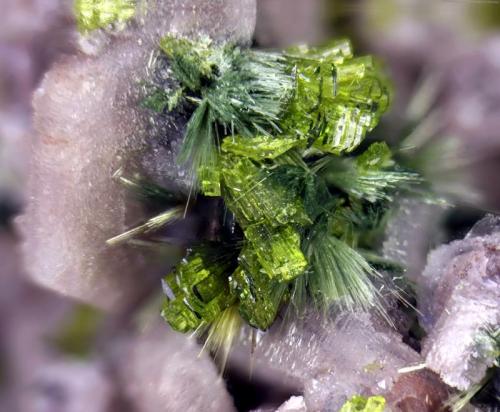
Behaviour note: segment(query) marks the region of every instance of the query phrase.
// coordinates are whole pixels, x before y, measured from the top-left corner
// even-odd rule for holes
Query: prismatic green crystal
[[[312,140],[316,148],[328,153],[339,154],[352,151],[362,142],[367,132],[373,129],[389,105],[390,92],[388,84],[379,66],[371,57],[353,58],[351,46],[348,41],[340,41],[324,48],[301,48],[290,50],[288,57],[296,74],[296,90],[288,111],[281,124],[286,133],[302,135]]]
[[[246,245],[243,249],[239,257],[240,264],[230,278],[231,289],[238,298],[240,315],[251,325],[259,329],[264,330],[268,329],[274,321],[282,301],[287,285],[270,279],[263,269],[258,260],[254,250],[250,247]]]
[[[226,155],[221,158],[222,167],[223,195],[228,207],[236,216],[241,226],[245,227],[253,223],[265,221],[270,226],[276,226],[291,223],[302,225],[310,224],[310,221],[298,196],[270,179],[270,172],[258,166],[249,159],[244,157]]]
[[[301,250],[300,239],[299,233],[291,226],[285,226],[273,228],[261,223],[249,226],[245,231],[245,236],[252,246],[260,264],[268,276],[272,279],[282,282],[290,281],[302,274],[307,266],[307,262]]]
[[[261,161],[265,159],[275,159],[295,147],[300,146],[305,146],[305,141],[297,139],[293,137],[276,137],[268,135],[258,135],[254,137],[247,137],[236,135],[238,136],[231,136],[224,139],[222,145],[222,151],[249,158],[256,161]]]
[[[177,331],[210,329],[217,342],[227,342],[218,332],[222,324],[237,324],[242,319],[252,326],[265,331],[272,325],[282,304],[289,301],[299,310],[311,303],[326,313],[333,303],[344,310],[385,312],[373,279],[385,285],[381,275],[368,262],[363,252],[372,247],[374,231],[381,226],[394,194],[419,181],[416,175],[397,167],[386,144],[376,143],[360,154],[355,152],[389,106],[390,88],[382,70],[372,57],[354,57],[350,41],[342,40],[320,48],[297,47],[283,52],[263,52],[239,48],[233,44],[215,43],[204,36],[195,40],[169,34],[159,44],[168,63],[173,85],[151,84],[153,92],[143,105],[161,113],[174,110],[191,113],[178,160],[187,166],[195,193],[221,198],[221,202],[203,200],[214,205],[223,204],[228,213],[211,213],[207,238],[221,240],[217,243],[195,248],[165,281],[166,303],[162,314]],[[355,397],[342,410],[379,411],[380,399]],[[198,201],[194,196],[188,206]]]
[[[114,23],[123,23],[135,16],[136,4],[135,0],[75,0],[75,13],[79,30],[84,33],[98,29],[105,28]]]
[[[217,164],[213,165],[200,166],[198,169],[198,179],[200,191],[206,196],[215,197],[221,196],[221,184],[220,186],[221,174],[219,168]]]
[[[343,405],[339,412],[382,412],[385,410],[386,400],[381,396],[374,396],[367,398],[360,396],[355,396],[352,398]]]
[[[195,329],[203,323],[210,323],[225,309],[234,303],[235,299],[229,290],[228,277],[232,270],[232,256],[215,245],[203,245],[192,250],[190,254],[178,265],[174,271],[164,279],[164,288],[167,299],[161,314],[176,331],[185,332]]]

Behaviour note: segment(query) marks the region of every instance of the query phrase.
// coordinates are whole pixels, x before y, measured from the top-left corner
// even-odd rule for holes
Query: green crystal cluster
[[[175,110],[191,113],[179,161],[191,168],[194,186],[202,198],[221,197],[226,211],[219,224],[224,227],[229,216],[233,216],[237,227],[217,243],[203,244],[194,249],[165,280],[166,301],[162,316],[177,330],[185,332],[216,322],[224,313],[235,308],[249,325],[264,331],[271,326],[283,305],[289,304],[301,311],[310,301],[324,310],[336,302],[349,310],[382,310],[377,289],[371,280],[380,276],[365,256],[373,256],[373,234],[382,228],[395,193],[421,181],[415,174],[401,169],[394,163],[389,147],[384,143],[364,144],[365,137],[377,124],[390,103],[390,87],[381,67],[372,57],[354,57],[350,43],[344,39],[320,48],[297,47],[278,54],[242,49],[229,44],[215,44],[204,38],[195,41],[168,35],[160,44],[175,81],[171,88],[155,95],[155,108],[165,112]],[[227,244],[233,248],[229,254]]]
[[[135,0],[75,0],[74,6],[77,23],[79,30],[84,33],[99,29],[104,29],[114,23],[123,23],[134,17],[136,9],[136,4]]]
[[[232,263],[231,254],[216,245],[206,244],[190,251],[189,255],[177,266],[176,270],[165,279],[163,284],[165,293],[168,299],[168,303],[164,308],[162,315],[167,319],[175,329],[181,332],[185,332],[197,329],[204,321],[209,323],[215,320],[218,315],[235,301],[235,296],[230,291],[227,274],[231,269]]]
[[[385,399],[381,396],[374,396],[367,398],[358,395],[352,398],[343,405],[339,412],[383,412],[385,409],[386,403]]]

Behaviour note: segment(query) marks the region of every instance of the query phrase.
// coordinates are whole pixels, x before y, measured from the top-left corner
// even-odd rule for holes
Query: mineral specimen
[[[398,411],[418,410],[423,411],[435,411],[448,398],[448,391],[435,374],[427,370],[405,373],[403,368],[420,364],[423,358],[401,341],[401,337],[392,329],[369,315],[352,315],[343,313],[333,321],[326,321],[317,315],[311,315],[288,324],[275,324],[268,333],[257,336],[256,346],[251,355],[238,348],[232,356],[232,362],[243,367],[252,362],[255,380],[263,373],[268,379],[272,378],[277,386],[289,385],[297,393],[303,393],[305,404],[308,411],[337,411],[350,399],[356,395],[367,396],[382,396],[387,399],[388,406]],[[406,409],[405,405],[417,407],[422,409]]]
[[[489,217],[470,232],[466,238],[438,248],[429,255],[427,266],[417,284],[418,307],[421,312],[421,322],[428,334],[423,345],[423,353],[428,367],[440,374],[444,382],[459,389],[465,390],[481,381],[488,367],[492,366],[495,360],[495,354],[481,349],[479,340],[486,328],[498,328],[500,324],[500,236],[498,218]]]
[[[159,39],[168,33],[203,34],[218,40],[249,42],[255,20],[255,5],[253,1],[222,0],[210,2],[196,0],[186,1],[144,2],[142,10],[146,13],[136,15],[138,24],[109,39],[90,56],[73,56],[59,62],[46,76],[35,97],[35,124],[38,136],[33,148],[33,159],[28,192],[29,202],[25,213],[18,222],[25,239],[24,250],[26,265],[31,276],[41,284],[69,295],[109,308],[123,307],[138,291],[137,285],[148,283],[141,276],[147,273],[155,278],[154,255],[126,245],[111,249],[105,246],[106,240],[123,232],[147,216],[143,206],[129,201],[127,191],[111,178],[118,169],[133,170],[149,178],[163,177],[158,183],[171,184],[172,180],[182,181],[182,170],[176,165],[172,151],[181,135],[184,121],[174,116],[165,121],[141,108],[143,93],[140,82],[148,79],[149,62],[153,59]],[[166,132],[167,142],[150,139]]]
[[[230,259],[224,259],[232,254],[230,250],[225,251],[221,250],[215,245],[201,245],[191,251],[188,257],[184,259],[174,272],[164,279],[164,288],[168,299],[161,314],[176,331],[185,332],[197,329],[203,323],[212,323],[220,313],[233,304],[237,298],[230,293],[227,278],[232,269]]]

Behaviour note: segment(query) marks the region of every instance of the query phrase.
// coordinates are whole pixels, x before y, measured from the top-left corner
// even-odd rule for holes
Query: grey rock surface
[[[168,261],[156,268],[151,263],[153,258],[140,250],[125,246],[108,249],[105,244],[106,240],[123,232],[147,217],[140,204],[129,201],[125,189],[111,178],[118,168],[132,169],[146,176],[158,177],[165,168],[170,148],[161,148],[151,142],[165,132],[167,141],[174,141],[182,136],[182,122],[175,118],[162,123],[151,113],[139,107],[143,95],[140,83],[148,78],[149,63],[160,37],[170,32],[186,34],[206,34],[218,40],[249,42],[255,21],[255,3],[250,0],[224,0],[209,2],[199,0],[183,1],[147,2],[147,14],[137,17],[139,24],[113,37],[91,56],[78,55],[61,60],[46,76],[34,99],[37,139],[33,146],[33,155],[28,188],[28,206],[18,225],[25,239],[23,250],[28,271],[38,283],[67,295],[113,310],[121,308],[134,297],[143,284],[166,269]],[[169,162],[170,169],[179,171]]]
[[[428,367],[437,372],[447,384],[462,390],[468,389],[472,384],[477,383],[483,378],[487,368],[493,364],[494,359],[493,355],[480,350],[478,339],[486,327],[498,327],[500,323],[500,242],[499,219],[490,217],[486,221],[480,222],[464,240],[456,241],[438,248],[429,255],[427,266],[418,285],[418,307],[421,312],[421,323],[428,333],[422,350]]]

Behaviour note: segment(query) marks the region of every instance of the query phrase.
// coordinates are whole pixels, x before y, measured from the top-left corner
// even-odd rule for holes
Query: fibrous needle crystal
[[[211,322],[230,305],[236,305],[242,318],[256,328],[268,330],[293,289],[293,302],[298,308],[297,296],[310,297],[324,307],[343,301],[349,309],[380,309],[377,292],[370,278],[378,274],[355,248],[365,232],[383,220],[372,216],[371,209],[384,209],[382,204],[396,188],[416,182],[414,175],[395,169],[389,148],[384,144],[373,145],[360,158],[342,156],[357,149],[369,131],[376,125],[389,104],[390,89],[380,66],[370,57],[354,58],[350,42],[342,40],[320,48],[299,47],[281,52],[258,52],[225,44],[216,44],[203,37],[195,41],[179,36],[167,36],[160,42],[179,88],[165,91],[165,103],[156,106],[191,113],[179,159],[192,170],[194,190],[207,197],[221,197],[226,210],[224,214],[234,216],[238,230],[224,240],[241,252],[237,261],[234,255],[232,263],[224,262],[217,269],[208,257],[197,261],[195,255],[187,258],[169,278],[177,280],[166,293],[176,295],[167,302],[164,314],[174,327],[184,330],[196,329],[202,322]],[[225,304],[209,305],[206,300],[200,307],[200,294],[186,278],[190,269],[202,277],[204,264],[223,294]],[[329,242],[321,256],[312,252],[323,244],[318,232]],[[236,267],[229,274],[223,265]],[[223,285],[224,281],[230,283],[229,292]],[[170,107],[174,95],[177,107]],[[191,287],[182,289],[184,283]]]

